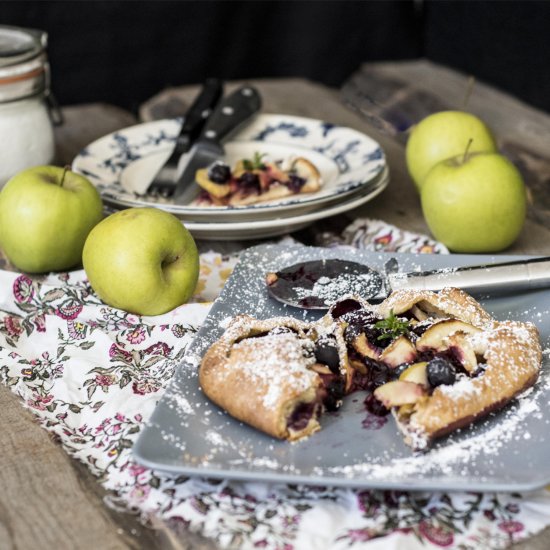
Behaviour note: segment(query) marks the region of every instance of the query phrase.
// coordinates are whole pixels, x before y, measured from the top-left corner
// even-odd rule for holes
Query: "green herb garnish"
[[[256,169],[263,170],[265,169],[265,165],[262,161],[262,158],[267,154],[261,154],[255,151],[253,159],[243,159],[243,165],[244,169],[248,171],[252,171]]]
[[[383,331],[383,333],[377,337],[377,340],[389,339],[395,339],[402,335],[409,335],[409,321],[399,319],[394,313],[392,309],[388,318],[382,320],[375,323],[374,327]]]

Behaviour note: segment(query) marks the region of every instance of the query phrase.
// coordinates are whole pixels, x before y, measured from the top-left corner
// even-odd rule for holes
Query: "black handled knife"
[[[174,194],[174,203],[179,204],[188,204],[197,196],[199,189],[195,182],[195,175],[197,170],[207,167],[224,156],[224,150],[222,144],[223,140],[261,109],[261,99],[257,90],[251,86],[243,86],[220,101],[218,105],[207,122],[199,138],[181,161],[180,167],[181,175],[178,180],[177,188]]]

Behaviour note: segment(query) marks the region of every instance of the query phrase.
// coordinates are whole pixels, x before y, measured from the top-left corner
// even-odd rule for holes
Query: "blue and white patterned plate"
[[[357,192],[362,193],[381,174],[386,166],[385,154],[379,144],[368,136],[352,129],[313,119],[283,115],[261,114],[241,130],[225,146],[229,164],[246,157],[254,150],[276,159],[303,156],[311,160],[319,169],[323,182],[322,188],[319,192],[253,205],[237,207],[214,207],[175,204],[169,200],[150,197],[143,195],[153,176],[168,157],[181,124],[181,120],[162,120],[141,124],[121,130],[100,138],[83,149],[74,160],[72,168],[88,177],[97,188],[105,202],[117,207],[156,206],[183,217],[202,218],[238,217],[254,213],[261,216],[295,214],[297,210],[316,209],[326,202],[335,202]]]

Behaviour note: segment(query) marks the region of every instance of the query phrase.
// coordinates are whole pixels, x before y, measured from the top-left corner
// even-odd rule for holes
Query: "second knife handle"
[[[200,139],[202,141],[210,141],[218,144],[243,123],[248,120],[251,116],[260,110],[261,106],[261,99],[259,93],[254,87],[246,85],[233,92],[221,101],[212,115],[206,124]]]
[[[223,92],[223,84],[221,80],[216,78],[209,78],[205,83],[200,92],[191,105],[186,114],[181,128],[179,137],[183,137],[186,142],[193,143],[200,135],[204,127],[207,120],[218,103]]]

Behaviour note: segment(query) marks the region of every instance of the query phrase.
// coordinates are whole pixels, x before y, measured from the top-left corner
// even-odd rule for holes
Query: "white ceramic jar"
[[[4,26],[0,26],[0,187],[12,176],[25,168],[43,164],[49,164],[54,160],[55,147],[53,125],[48,102],[50,94],[50,75],[46,52],[47,36],[44,32]]]

